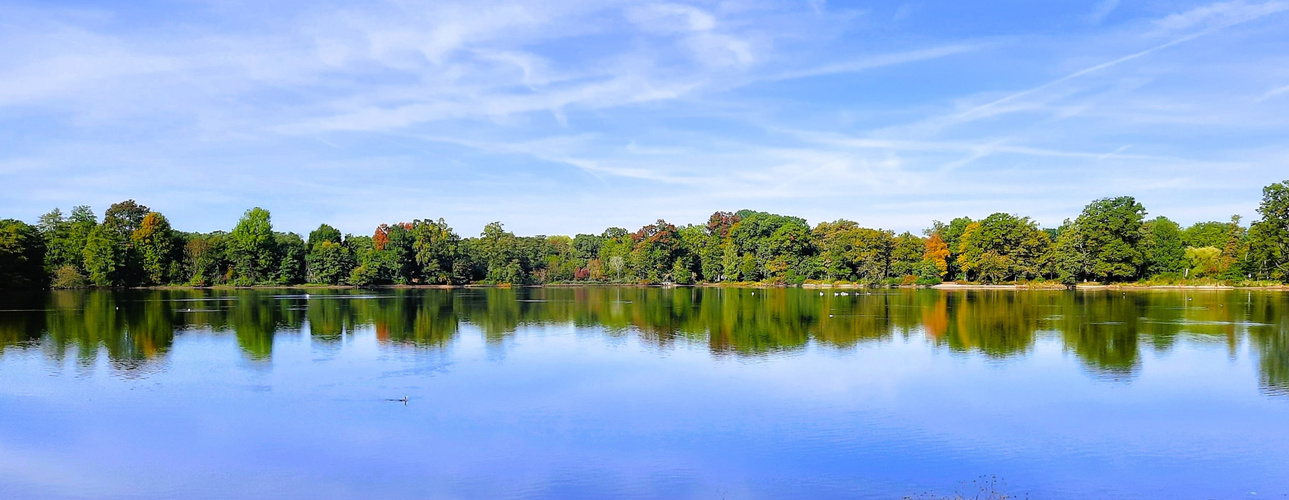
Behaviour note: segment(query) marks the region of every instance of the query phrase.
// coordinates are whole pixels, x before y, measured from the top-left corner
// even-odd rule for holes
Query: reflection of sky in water
[[[917,319],[906,333],[875,335],[870,340],[829,342],[818,322],[806,344],[784,349],[781,340],[799,338],[791,332],[755,341],[774,348],[733,355],[701,337],[646,332],[636,325],[530,321],[496,334],[478,317],[457,325],[446,340],[430,335],[428,343],[387,341],[376,324],[337,317],[338,334],[311,335],[313,317],[277,330],[253,353],[254,338],[207,326],[186,329],[152,357],[112,359],[104,348],[85,358],[74,345],[60,354],[46,338],[4,350],[0,372],[0,497],[497,497],[893,497],[930,490],[950,494],[961,482],[992,473],[1007,480],[1007,491],[1036,498],[1141,497],[1276,497],[1289,493],[1284,450],[1289,450],[1289,398],[1269,394],[1263,349],[1266,317],[1184,327],[1162,343],[1141,331],[1127,332],[1131,350],[1113,337],[1126,325],[1063,324],[1069,317],[1108,315],[1066,304],[1058,320],[1046,306],[999,316],[962,302],[941,308],[934,294],[925,302],[901,302]],[[947,339],[963,328],[974,329],[972,338],[952,345]],[[1283,297],[1263,302],[1283,316]],[[659,297],[635,296],[642,308]],[[1137,317],[1152,306],[1123,311]],[[407,395],[410,404],[385,401]],[[1237,328],[1233,343],[1222,333]]]

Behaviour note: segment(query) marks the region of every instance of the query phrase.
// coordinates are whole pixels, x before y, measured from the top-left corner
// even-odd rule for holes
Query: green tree
[[[236,282],[240,284],[256,284],[268,282],[273,279],[280,265],[275,246],[276,238],[272,227],[270,213],[264,209],[256,207],[245,212],[229,236],[229,254]]]
[[[411,231],[411,248],[420,279],[426,284],[458,284],[468,282],[473,275],[465,260],[461,258],[461,239],[441,217],[436,221],[426,219],[413,221]],[[494,238],[489,240],[490,251],[498,252],[496,265],[506,265],[513,258],[510,254],[515,244],[513,235],[504,231],[490,233],[490,228],[485,228],[485,237],[491,234]],[[500,230],[500,223],[496,223],[495,230]],[[490,265],[494,262],[489,260]]]
[[[275,274],[275,281],[279,284],[289,285],[303,283],[306,277],[306,257],[308,250],[305,242],[297,233],[275,233],[274,237],[275,241],[274,246],[278,256],[278,264]]]
[[[226,282],[231,276],[231,264],[227,256],[228,236],[226,232],[218,231],[208,235],[198,234],[190,234],[185,240],[183,251],[183,267],[187,284],[194,286],[207,286]]]
[[[896,239],[892,231],[860,227],[857,223],[847,220],[840,220],[830,223],[821,223],[815,227],[812,234],[819,250],[819,257],[822,276],[826,279],[869,282],[877,282],[892,276],[892,261],[896,246]]]
[[[1222,270],[1221,261],[1222,251],[1218,248],[1209,246],[1207,247],[1189,247],[1185,249],[1185,257],[1189,263],[1190,267],[1188,276],[1195,278],[1207,278],[1216,277],[1221,274]]]
[[[111,205],[105,213],[103,224],[112,230],[117,232],[120,237],[127,238],[136,230],[140,228],[147,215],[152,212],[147,206],[140,205],[131,199]]]
[[[45,286],[46,274],[44,262],[46,250],[45,241],[38,228],[14,219],[2,219],[0,223],[0,288],[32,288]]]
[[[1081,278],[1089,278],[1101,281],[1123,281],[1139,277],[1146,260],[1140,244],[1143,222],[1146,211],[1142,205],[1129,196],[1098,199],[1086,206],[1081,214],[1074,222],[1074,231],[1070,236],[1078,239],[1075,246],[1085,259]]]
[[[809,263],[815,251],[810,235],[811,229],[804,219],[748,210],[742,210],[736,213],[739,220],[731,225],[722,258],[722,266],[728,275],[730,268],[738,268],[739,279],[746,281],[773,280],[799,281],[811,270],[800,265]]]
[[[518,247],[519,243],[513,233],[506,231],[500,222],[493,222],[486,225],[478,240],[480,255],[485,271],[485,280],[491,283],[512,284],[521,284],[526,282],[527,277],[520,261],[521,255]]]
[[[1249,244],[1249,274],[1255,274],[1260,278],[1289,282],[1289,180],[1264,187],[1262,200],[1258,209],[1261,219],[1251,225],[1248,236]]]
[[[1197,222],[1185,229],[1182,236],[1182,242],[1184,246],[1193,247],[1209,247],[1222,248],[1225,244],[1227,237],[1228,227],[1226,223],[1215,221],[1208,221],[1204,222]]]
[[[683,254],[684,249],[678,229],[660,218],[655,224],[646,225],[630,237],[634,243],[630,256],[637,276],[650,282],[660,282],[674,280],[671,274],[677,261]]]
[[[951,253],[945,259],[946,267],[945,276],[954,279],[964,278],[959,260],[962,236],[965,232],[968,226],[974,222],[970,217],[960,217],[951,220],[947,225],[937,220],[932,222],[932,227],[923,232],[928,235],[939,234]]]
[[[169,283],[172,277],[170,273],[174,250],[174,235],[170,224],[164,216],[156,212],[148,212],[140,222],[137,228],[132,231],[131,236],[132,246],[141,258],[143,271],[143,283],[150,285]]]
[[[892,251],[890,277],[899,278],[918,275],[920,267],[926,248],[925,240],[909,232],[904,232],[896,237],[894,241],[894,247]]]
[[[348,247],[343,244],[338,244],[328,240],[323,240],[309,252],[309,282],[336,285],[344,283],[353,271],[355,264],[354,256]]]
[[[125,242],[118,231],[113,230],[104,225],[94,226],[88,237],[83,253],[84,265],[90,282],[96,286],[119,286],[124,284],[123,274],[127,251]]]
[[[961,268],[968,278],[989,282],[993,282],[1035,278],[1041,275],[1043,263],[1051,246],[1048,234],[1037,227],[1037,223],[1027,217],[1020,217],[1003,213],[995,213],[980,221],[969,224],[960,238],[959,261]]]
[[[1240,215],[1233,215],[1226,227],[1226,236],[1222,250],[1222,255],[1220,263],[1222,278],[1229,280],[1237,280],[1245,277],[1245,269],[1254,267],[1248,263],[1249,252],[1247,230],[1240,223],[1241,219]]]
[[[122,242],[123,248],[120,261],[117,267],[117,285],[134,286],[149,283],[141,249],[137,248],[133,239],[134,232],[140,229],[147,215],[152,212],[149,207],[139,204],[132,199],[110,205],[105,213],[103,226],[114,233],[114,241]]]
[[[401,222],[397,224],[389,225],[383,224],[377,228],[372,238],[374,252],[369,255],[359,253],[359,267],[365,267],[364,272],[380,283],[410,284],[421,281],[422,275],[421,267],[416,260],[416,236],[414,223]]]
[[[1187,267],[1182,230],[1177,223],[1165,217],[1161,216],[1143,223],[1141,243],[1146,265],[1145,276],[1170,275],[1180,275]]]
[[[630,233],[622,228],[612,227],[605,230],[600,236],[601,243],[599,247],[599,259],[611,280],[620,282],[624,280],[624,271],[630,271],[627,265],[627,258],[634,245]],[[629,274],[625,278],[630,279]]]
[[[46,249],[45,263],[47,270],[51,271],[67,266],[73,266],[79,274],[84,268],[84,250],[90,233],[97,224],[97,220],[89,206],[75,206],[70,216],[64,219],[60,210],[56,209],[40,217],[38,226],[45,241]]]
[[[1080,229],[1073,221],[1066,219],[1062,225],[1057,230],[1057,237],[1053,249],[1052,261],[1061,281],[1067,285],[1073,286],[1090,275],[1090,256],[1086,238],[1081,234]]]

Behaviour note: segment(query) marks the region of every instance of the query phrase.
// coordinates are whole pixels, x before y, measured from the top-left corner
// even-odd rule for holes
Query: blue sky
[[[759,1],[737,2],[416,2],[274,2],[185,0],[117,2],[0,2],[0,215],[32,221],[54,207],[90,204],[100,214],[111,203],[131,197],[167,215],[179,230],[228,230],[251,205],[270,209],[280,230],[306,232],[323,221],[361,235],[383,222],[443,217],[464,236],[497,219],[519,234],[570,234],[620,226],[633,229],[661,217],[673,223],[703,222],[712,211],[749,208],[801,216],[813,223],[845,217],[873,227],[918,231],[934,220],[1010,211],[1054,227],[1096,197],[1127,194],[1181,223],[1255,215],[1261,187],[1289,176],[1289,2],[1086,1],[908,2]]]

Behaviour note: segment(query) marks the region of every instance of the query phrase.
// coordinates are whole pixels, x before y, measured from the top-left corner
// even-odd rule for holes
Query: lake
[[[1265,291],[1051,291],[584,287],[432,290],[207,290],[39,292],[0,295],[0,497],[7,498],[829,498],[922,498],[976,492],[983,483],[1020,498],[1286,498],[1289,485],[1289,293]]]

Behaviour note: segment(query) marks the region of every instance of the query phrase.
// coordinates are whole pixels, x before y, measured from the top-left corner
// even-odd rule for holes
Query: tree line
[[[1226,222],[1200,222],[1185,228],[1163,216],[1148,219],[1146,209],[1131,196],[1097,199],[1056,228],[1042,228],[1032,218],[999,212],[977,220],[966,217],[934,223],[920,235],[863,227],[849,219],[810,225],[802,218],[748,210],[714,213],[706,223],[677,226],[660,219],[633,232],[615,226],[600,233],[570,236],[517,236],[498,222],[488,224],[477,237],[462,237],[441,218],[379,225],[371,235],[351,235],[324,223],[306,236],[274,230],[268,210],[248,209],[230,232],[193,233],[174,230],[165,216],[131,200],[110,205],[100,222],[89,206],[75,206],[68,215],[56,209],[40,217],[35,226],[12,218],[0,220],[0,288],[35,288],[324,284],[353,286],[584,283],[674,283],[763,282],[767,283],[844,282],[871,284],[932,284],[947,280],[987,283],[1047,281],[1071,284],[1082,282],[1173,282],[1202,279],[1230,282],[1263,281],[1289,282],[1289,180],[1264,187],[1258,220],[1245,227],[1237,215]]]

